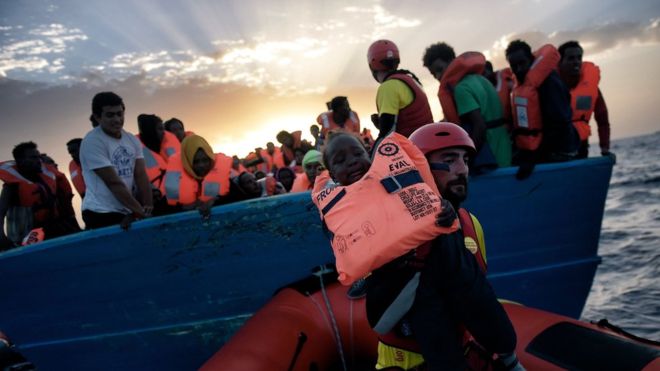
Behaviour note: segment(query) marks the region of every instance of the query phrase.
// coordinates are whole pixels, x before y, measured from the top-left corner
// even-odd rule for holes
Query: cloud
[[[11,32],[15,30],[17,34],[22,30],[22,26],[12,27],[8,26],[2,29],[9,40],[13,42],[0,46],[0,76],[7,77],[8,73],[18,69],[27,72],[44,72],[53,73],[64,69],[65,60],[61,55],[70,50],[72,43],[87,40],[87,36],[78,28],[68,28],[61,24],[40,25],[26,33],[19,35]],[[22,37],[22,40],[16,40],[16,37]]]
[[[491,60],[496,67],[503,67],[506,63],[504,52],[509,42],[516,39],[521,39],[527,42],[534,49],[548,43],[558,46],[568,40],[578,40],[585,50],[585,54],[592,55],[608,52],[624,45],[660,44],[660,18],[655,18],[642,22],[614,22],[596,25],[576,30],[562,30],[547,34],[542,32],[532,31],[505,35],[495,41],[491,49],[485,51],[486,56]]]

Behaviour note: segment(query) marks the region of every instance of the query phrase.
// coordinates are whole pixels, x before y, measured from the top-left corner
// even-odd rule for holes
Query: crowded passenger
[[[289,167],[283,167],[277,169],[274,175],[277,181],[281,183],[286,191],[287,192],[291,191],[295,180],[297,176],[293,169]]]
[[[206,139],[194,134],[184,138],[180,153],[172,156],[167,164],[167,169],[161,189],[169,205],[178,207],[182,210],[198,210],[203,217],[209,217],[211,207],[220,202],[220,197],[230,194],[230,175],[233,159],[221,153],[215,154]]]
[[[72,159],[69,164],[69,170],[70,178],[76,190],[79,194],[81,198],[84,198],[86,188],[85,183],[83,177],[79,154],[80,154],[80,147],[82,142],[82,138],[74,138],[67,142],[67,150],[70,155]]]
[[[456,57],[453,48],[445,43],[436,43],[427,48],[423,57],[423,64],[435,78],[440,81],[438,96],[445,116],[444,120],[460,124],[470,135],[474,142],[478,151],[471,164],[473,172],[477,174],[493,170],[498,167],[506,167],[511,166],[511,143],[507,129],[504,124],[501,104],[495,89],[489,81],[482,76],[486,60],[482,53],[474,52],[467,52]]]
[[[123,228],[128,228],[133,221],[150,216],[153,209],[152,191],[146,171],[141,143],[135,136],[123,130],[125,106],[121,97],[111,92],[103,92],[95,95],[92,101],[92,113],[99,126],[87,133],[81,144],[80,157],[85,183],[87,188],[82,205],[82,214],[87,230],[118,224]],[[135,197],[133,193],[134,186],[137,192]]]
[[[378,140],[385,137],[390,131],[394,131],[407,137],[415,130],[425,124],[433,122],[433,117],[427,98],[417,77],[410,71],[398,69],[400,60],[398,47],[390,40],[378,40],[371,44],[367,53],[368,64],[373,77],[380,85],[377,92],[376,100],[378,112],[375,125],[379,130]]]
[[[190,131],[186,131],[183,122],[177,118],[173,117],[163,123],[164,129],[169,132],[175,135],[179,142],[182,142],[185,137],[194,134],[194,133]]]
[[[599,67],[591,62],[583,61],[583,49],[577,41],[568,41],[558,48],[561,58],[559,65],[560,76],[570,90],[571,96],[572,119],[580,139],[580,145],[577,158],[584,158],[588,157],[589,144],[588,139],[591,134],[589,122],[593,113],[598,129],[600,149],[603,156],[612,155],[609,150],[610,132],[610,126],[608,110],[603,96],[599,86],[601,76]]]
[[[303,173],[297,175],[290,191],[292,193],[308,191],[313,188],[316,177],[324,170],[321,152],[314,150],[309,150],[304,156],[302,160],[302,167],[304,171]]]
[[[31,142],[25,142],[17,145],[12,152],[14,160],[0,163],[0,180],[4,181],[0,197],[0,219],[7,229],[6,235],[4,229],[0,231],[0,251],[25,244],[36,242],[80,231],[75,215],[71,201],[73,197],[72,191],[65,177],[53,166],[42,162],[40,154],[35,143]]]
[[[321,114],[317,118],[317,122],[321,129],[320,138],[322,142],[326,139],[330,131],[338,131],[342,130],[358,134],[360,133],[360,121],[356,112],[351,109],[347,97],[341,96],[336,96],[330,102],[330,110]]]
[[[491,61],[486,61],[486,63],[483,76],[489,80],[496,89],[502,107],[503,119],[508,130],[511,131],[512,123],[512,116],[510,95],[514,85],[513,73],[509,67],[494,71]]]
[[[557,49],[551,45],[545,45],[533,54],[529,45],[521,40],[514,40],[507,47],[506,56],[512,71],[516,78],[516,84],[512,92],[513,116],[513,135],[518,152],[515,159],[520,167],[516,175],[518,179],[524,179],[530,176],[536,163],[566,161],[576,158],[579,141],[577,131],[573,125],[569,92],[556,70],[560,59]]]

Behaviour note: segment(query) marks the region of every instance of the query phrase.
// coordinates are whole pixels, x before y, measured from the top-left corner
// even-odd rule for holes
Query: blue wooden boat
[[[332,253],[308,193],[260,199],[214,208],[210,220],[202,221],[196,211],[150,219],[135,223],[128,232],[112,227],[72,235],[0,254],[0,329],[12,338],[24,355],[43,369],[193,369],[200,366],[257,310],[267,302],[278,288],[309,276],[314,268],[333,261]],[[515,180],[515,168],[503,169],[471,180],[470,197],[466,205],[481,220],[486,234],[490,277],[499,297],[577,318],[585,304],[599,260],[597,251],[604,206],[613,163],[609,158],[592,158],[568,163],[539,165],[531,177],[523,181]]]

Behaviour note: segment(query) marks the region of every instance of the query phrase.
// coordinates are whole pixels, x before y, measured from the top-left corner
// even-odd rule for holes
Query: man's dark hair
[[[292,135],[288,131],[282,130],[276,135],[276,139],[281,143],[287,138],[291,137]]]
[[[453,48],[449,45],[443,42],[432,45],[426,48],[423,58],[423,63],[426,68],[430,67],[433,62],[437,59],[441,59],[446,62],[449,63],[455,59],[455,53]]]
[[[485,69],[490,71],[494,71],[492,63],[490,61],[486,61],[485,64]]]
[[[31,150],[36,150],[37,146],[34,142],[31,141],[27,142],[20,143],[13,148],[12,153],[14,160],[18,161],[18,160],[23,158],[25,154],[26,151]]]
[[[530,46],[525,42],[519,39],[516,40],[512,41],[511,41],[507,47],[506,50],[505,54],[507,57],[511,54],[519,50],[522,50],[531,60],[535,60]]]
[[[559,46],[558,51],[563,60],[566,49],[573,48],[578,48],[582,51],[584,50],[583,49],[579,43],[578,41],[572,40],[566,42]]]
[[[121,105],[125,111],[125,106],[123,101],[121,97],[113,92],[102,92],[95,95],[92,101],[92,113],[97,116],[100,116],[102,113],[103,107],[108,106],[114,106]]]
[[[79,147],[81,145],[82,139],[83,138],[75,138],[70,140],[65,144],[68,146],[75,145],[76,143]]]
[[[176,118],[173,117],[163,123],[164,127],[165,130],[170,131],[171,131],[172,124],[173,125],[177,123],[181,124],[182,127],[184,127],[184,125],[182,121],[180,119]]]
[[[348,100],[347,97],[343,96],[337,96],[332,99],[330,104],[331,110],[335,110],[345,103],[348,104]]]

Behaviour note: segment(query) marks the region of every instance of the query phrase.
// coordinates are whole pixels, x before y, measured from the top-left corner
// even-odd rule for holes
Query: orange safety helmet
[[[393,41],[381,39],[383,40],[378,40],[372,43],[368,50],[367,57],[369,66],[372,71],[387,71],[393,68],[391,66],[381,63],[386,60],[393,60],[397,65],[400,61],[398,48]]]
[[[472,140],[466,131],[458,125],[448,122],[438,122],[425,125],[419,128],[412,133],[409,138],[425,155],[433,151],[453,147],[465,147],[472,156],[476,153],[476,149]]]

